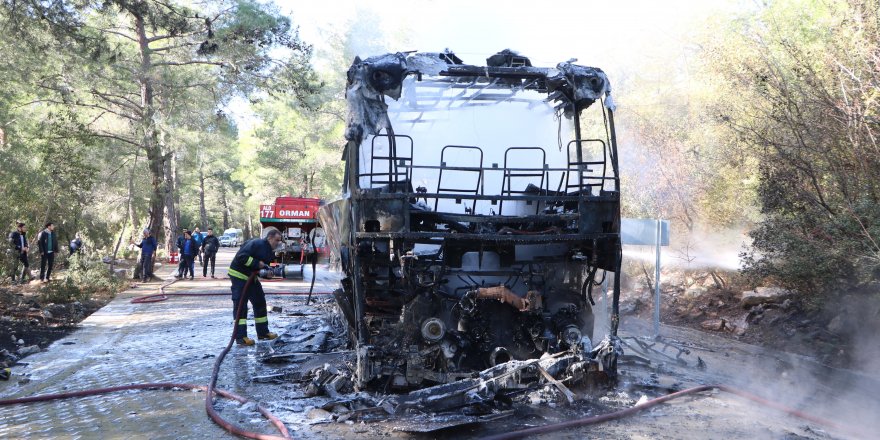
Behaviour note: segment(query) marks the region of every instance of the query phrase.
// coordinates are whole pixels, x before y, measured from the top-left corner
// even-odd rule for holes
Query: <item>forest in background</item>
[[[399,50],[407,36],[383,35],[369,13],[333,31],[329,52],[317,54],[297,33],[295,21],[270,4],[251,0],[217,0],[190,3],[154,0],[0,0],[0,153],[4,158],[0,173],[0,224],[10,228],[17,219],[27,222],[31,239],[46,221],[55,221],[63,241],[80,232],[94,255],[109,255],[147,226],[169,246],[180,227],[254,228],[258,205],[282,194],[336,198],[340,187],[345,71],[355,55]],[[754,279],[797,289],[806,298],[819,298],[856,288],[875,295],[880,266],[880,148],[877,144],[880,90],[880,0],[788,0],[753,4],[734,15],[715,15],[694,26],[677,50],[687,52],[687,63],[646,62],[633,72],[612,73],[621,157],[624,216],[670,218],[683,248],[692,240],[728,231],[751,236],[751,246],[743,250],[745,273]],[[249,103],[257,118],[254,126],[243,129],[223,110],[236,101]]]
[[[880,173],[878,101],[880,94],[880,1],[839,0],[768,1],[732,16],[717,15],[693,26],[685,47],[690,61],[682,65],[645,66],[638,81],[622,81],[615,90],[620,109],[621,154],[623,165],[624,215],[669,218],[685,242],[732,232],[750,237],[750,245],[740,251],[745,274],[755,283],[771,283],[794,289],[809,301],[851,293],[853,289],[876,297],[880,275]]]

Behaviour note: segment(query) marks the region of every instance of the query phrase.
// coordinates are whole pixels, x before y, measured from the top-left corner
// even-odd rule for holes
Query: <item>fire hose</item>
[[[305,304],[309,306],[316,279],[317,254],[311,254],[310,257],[312,261],[312,278],[308,297]]]
[[[483,440],[505,440],[516,439],[554,432],[566,429],[596,424],[630,416],[657,405],[679,397],[715,389],[737,395],[757,403],[786,413],[792,416],[842,431],[857,437],[865,437],[864,433],[857,433],[837,423],[790,408],[781,404],[726,385],[703,385],[676,392],[655,398],[641,404],[615,412],[582,418],[559,423],[504,433],[483,438]]]
[[[290,435],[285,425],[280,420],[259,404],[257,404],[258,411],[272,423],[279,431],[283,435],[280,437],[257,433],[240,428],[225,420],[213,407],[213,392],[219,373],[219,369],[225,357],[228,353],[235,341],[237,330],[237,325],[248,300],[248,288],[256,277],[257,273],[252,273],[247,280],[243,288],[236,311],[234,324],[231,335],[226,347],[216,359],[209,384],[207,388],[205,403],[206,412],[213,421],[231,433],[253,439],[267,440],[284,439],[291,439]]]
[[[132,299],[130,302],[136,304],[142,304],[159,302],[167,300],[174,296],[200,297],[215,296],[231,296],[231,292],[221,292],[188,293],[163,293],[145,296]],[[283,292],[266,292],[266,295],[290,295],[297,296],[320,295],[332,295],[332,292],[299,292],[285,291]]]
[[[163,284],[159,289],[159,293],[136,298],[132,299],[130,302],[136,304],[160,302],[168,299],[172,296],[187,296],[191,297],[208,296],[231,296],[231,292],[227,291],[222,291],[195,293],[165,293],[165,288],[174,282]],[[287,271],[288,267],[284,266],[278,266],[269,270],[261,270],[260,275],[272,276],[271,278],[263,279],[262,282],[280,282],[292,279],[300,279],[302,275],[301,265],[298,273]],[[312,280],[309,292],[267,292],[266,295],[308,295],[306,305],[310,304],[311,295],[332,295],[332,292],[314,292],[314,288],[316,275],[316,261],[312,261]]]
[[[243,404],[250,402],[249,399],[221,389],[216,388],[220,366],[234,343],[236,335],[236,328],[234,324],[230,339],[227,345],[218,357],[214,364],[210,381],[207,386],[193,384],[171,383],[154,383],[134,384],[112,387],[82,390],[73,392],[40,395],[13,399],[0,399],[0,406],[30,403],[96,395],[128,390],[153,389],[179,389],[202,390],[206,391],[205,407],[208,415],[212,420],[228,432],[244,437],[259,440],[286,440],[292,438],[283,422],[262,406],[257,403],[257,410],[279,430],[281,436],[258,433],[242,429],[227,421],[213,408],[213,397],[215,393],[222,397],[237,401]],[[148,303],[166,300],[170,296],[226,296],[232,293],[206,293],[200,294],[164,293],[164,289],[175,281],[173,281],[162,285],[159,289],[160,293],[135,299],[131,303]],[[236,318],[234,322],[238,323],[248,299],[247,290],[258,274],[253,273],[245,283],[242,294],[236,309]],[[305,295],[305,293],[289,292],[280,292],[279,294],[294,294]],[[313,294],[310,288],[309,297]]]

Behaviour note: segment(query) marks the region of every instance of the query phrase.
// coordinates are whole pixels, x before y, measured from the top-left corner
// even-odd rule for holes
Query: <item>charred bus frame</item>
[[[617,337],[620,276],[614,276],[610,331],[600,344],[593,343],[592,291],[599,271],[619,273],[621,263],[619,178],[612,101],[607,77],[601,70],[565,62],[553,68],[532,67],[529,59],[507,50],[488,58],[486,66],[466,65],[452,53],[397,53],[355,61],[348,72],[347,99],[350,111],[346,134],[344,198],[321,208],[318,215],[331,247],[346,276],[336,296],[358,355],[357,377],[360,385],[375,384],[403,389],[456,381],[509,360],[538,358],[544,353],[573,352],[580,357],[579,369],[614,376],[620,351]],[[565,150],[562,166],[547,164],[547,150],[533,146],[504,147],[448,144],[439,149],[439,164],[418,164],[420,138],[406,132],[396,133],[385,97],[400,99],[403,89],[419,86],[457,91],[450,95],[437,94],[434,106],[477,105],[483,102],[511,102],[526,91],[550,105],[557,117],[573,121],[573,139],[558,144]],[[600,100],[604,137],[585,138],[582,134],[581,112]],[[436,183],[413,188],[416,173],[437,173]],[[512,158],[517,155],[535,156],[536,166],[523,166]],[[487,176],[500,176],[500,184],[486,192]],[[458,156],[473,158],[471,163],[456,164],[446,159]],[[412,101],[410,107],[423,109],[413,120],[424,117],[425,104]],[[493,153],[498,162],[482,163],[486,152]],[[444,183],[444,174],[460,176]],[[512,206],[516,215],[502,215]],[[523,180],[530,182],[525,188],[516,186]],[[466,186],[463,176],[470,176],[472,183]],[[478,213],[478,205],[489,212]]]

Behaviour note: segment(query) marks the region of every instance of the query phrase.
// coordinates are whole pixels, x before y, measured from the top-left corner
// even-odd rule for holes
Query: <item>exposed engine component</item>
[[[512,292],[507,286],[496,286],[498,287],[478,288],[466,293],[476,299],[496,299],[501,302],[512,306],[521,312],[538,310],[541,306],[540,297],[536,291],[528,291],[525,297],[521,297]]]
[[[580,329],[575,325],[569,325],[564,328],[561,334],[559,339],[564,342],[567,346],[572,347],[577,347],[580,342],[581,342],[582,336]]]
[[[480,372],[517,362],[534,379],[550,373],[530,363],[544,356],[562,356],[570,374],[614,377],[616,372],[619,277],[614,277],[611,334],[593,348],[594,326],[592,287],[608,272],[620,272],[620,197],[613,109],[608,79],[600,69],[560,62],[556,68],[533,67],[528,58],[505,50],[481,66],[465,64],[452,53],[391,54],[356,60],[348,72],[347,100],[349,105],[344,199],[325,205],[317,212],[331,251],[346,275],[335,297],[347,321],[357,360],[357,386],[408,389],[456,382]]]
[[[422,325],[421,329],[422,335],[425,341],[430,343],[434,343],[442,340],[446,333],[445,325],[442,320],[435,318],[428,318]]]
[[[506,362],[510,361],[512,358],[510,354],[506,348],[502,347],[497,347],[490,353],[489,360],[489,364],[493,367]]]

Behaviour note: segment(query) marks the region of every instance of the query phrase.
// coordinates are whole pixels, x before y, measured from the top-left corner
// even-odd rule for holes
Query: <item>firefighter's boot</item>
[[[258,336],[259,341],[260,340],[272,340],[277,338],[279,336],[275,333],[273,332],[269,332],[264,335]]]
[[[235,342],[239,345],[249,346],[253,346],[255,343],[254,339],[247,337],[243,337],[241,338],[237,338]]]

